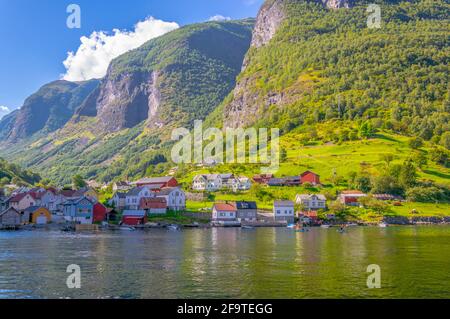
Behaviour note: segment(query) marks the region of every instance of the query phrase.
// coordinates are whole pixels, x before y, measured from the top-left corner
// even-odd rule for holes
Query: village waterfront
[[[28,231],[0,232],[0,298],[285,298],[450,298],[450,225],[431,225],[427,226],[349,227],[344,234],[333,228],[313,228],[303,234],[287,228],[203,228],[174,231],[169,229],[157,229],[130,231],[65,232],[45,228]],[[381,289],[371,289],[367,288],[367,267],[374,264],[379,265],[381,273]],[[80,289],[69,289],[66,283],[69,274],[65,271],[70,264],[80,265],[81,283]]]

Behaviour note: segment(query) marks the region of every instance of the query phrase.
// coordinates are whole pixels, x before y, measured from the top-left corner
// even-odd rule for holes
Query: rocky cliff
[[[0,124],[3,132],[2,137],[11,142],[28,137],[39,131],[52,132],[62,127],[72,117],[76,110],[83,102],[86,98],[98,85],[98,80],[90,80],[92,81],[80,82],[56,81],[43,86],[37,92],[26,99],[22,107],[12,115],[3,119]]]

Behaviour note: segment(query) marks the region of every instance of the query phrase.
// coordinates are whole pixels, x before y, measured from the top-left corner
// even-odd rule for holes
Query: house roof
[[[124,181],[117,181],[119,182],[115,182],[114,184],[119,187],[125,187],[129,186],[129,183]]]
[[[157,177],[143,178],[135,182],[135,184],[143,184],[147,183],[158,184],[164,184],[168,182],[173,179],[175,178],[171,176],[165,176],[163,177]]]
[[[318,176],[321,176],[313,172],[308,170],[309,171],[306,171],[300,175],[302,177],[306,175],[311,174]]]
[[[157,193],[158,197],[160,195],[169,195],[172,191],[177,190],[181,191],[182,190],[178,187],[165,187],[167,188],[162,188],[160,192]]]
[[[92,204],[94,204],[92,200],[89,198],[85,196],[81,196],[83,197],[72,198],[67,200],[62,204],[65,205],[69,205],[78,204],[80,201],[85,200],[89,201]]]
[[[163,209],[167,208],[167,203],[165,198],[141,198],[140,203],[140,208],[145,209]]]
[[[126,193],[126,196],[138,196],[141,191],[145,189],[149,190],[150,189],[146,186],[143,186],[139,187],[135,187],[128,191],[128,193]]]
[[[123,192],[118,192],[114,193],[113,197],[118,196],[120,198],[126,198],[127,193]]]
[[[236,208],[239,209],[257,209],[257,205],[256,202],[250,201],[252,202],[244,201],[237,201],[236,204]]]
[[[42,194],[38,194],[34,192],[29,192],[25,193],[21,193],[14,196],[10,199],[10,202],[18,202],[22,200],[22,199],[28,195],[31,196],[34,200],[38,199],[42,197]]]
[[[320,194],[301,194],[297,195],[297,198],[304,199],[310,199],[314,196],[315,196],[320,200],[326,200],[326,197],[324,195]]]
[[[14,208],[12,207],[10,207],[4,210],[5,211],[0,212],[0,216],[6,213],[11,210],[12,210],[16,213],[20,215],[20,212]]]
[[[294,207],[294,202],[290,201],[275,201],[274,204],[274,206],[279,207]]]
[[[32,213],[41,208],[40,206],[30,206],[32,207],[27,207],[29,208],[25,209],[25,213],[26,212]]]
[[[60,193],[62,196],[67,197],[73,197],[76,192],[75,190],[61,190]]]
[[[217,209],[215,210],[217,211],[236,212],[237,210],[235,206],[231,204],[225,203],[216,203],[213,208]]]
[[[146,213],[145,210],[124,210],[123,213],[123,217],[145,217]]]
[[[364,193],[358,190],[344,190],[346,191],[342,191],[341,194],[344,195],[363,195]]]

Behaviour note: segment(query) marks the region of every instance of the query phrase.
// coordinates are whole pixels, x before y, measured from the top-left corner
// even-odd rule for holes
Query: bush
[[[440,202],[449,202],[450,200],[449,191],[445,189],[435,186],[427,187],[419,186],[408,189],[406,193],[406,197],[408,201],[417,202],[429,203]]]

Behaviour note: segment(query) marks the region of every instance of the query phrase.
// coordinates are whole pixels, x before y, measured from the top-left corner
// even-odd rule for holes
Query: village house
[[[290,201],[275,201],[274,204],[273,209],[274,217],[275,221],[287,221],[287,223],[293,223],[295,218],[294,207],[294,202]]]
[[[181,211],[186,209],[186,197],[184,191],[183,191],[178,187],[167,187],[169,188],[164,188],[159,192],[156,193],[156,197],[160,198],[164,198],[166,201],[168,209],[172,211]]]
[[[82,224],[93,224],[93,208],[94,204],[91,198],[85,196],[75,199],[70,199],[63,203],[63,211],[66,221],[76,222]]]
[[[55,213],[61,209],[61,206],[65,199],[61,194],[59,194],[57,190],[53,188],[50,188],[46,190],[46,191],[41,197],[41,201],[40,206],[47,208],[50,212]]]
[[[237,219],[237,210],[235,205],[227,203],[215,203],[212,209],[212,221],[225,221],[223,222],[232,221],[236,221]]]
[[[140,210],[144,210],[146,211],[148,215],[159,215],[166,214],[167,212],[167,203],[165,198],[142,198],[140,202]]]
[[[9,206],[9,198],[5,197],[0,197],[0,212],[1,212],[8,208]]]
[[[267,185],[270,179],[274,178],[274,175],[272,174],[258,174],[253,176],[253,180],[255,183]]]
[[[206,191],[213,192],[225,188],[233,189],[234,184],[236,183],[236,179],[235,179],[233,174],[229,173],[223,174],[206,174],[198,175],[194,177],[193,182],[192,189],[199,191]]]
[[[292,176],[288,177],[285,177],[284,180],[284,186],[299,186],[301,184],[301,180],[300,176]]]
[[[47,208],[34,206],[35,207],[30,207],[26,210],[24,211],[26,212],[28,217],[24,217],[29,219],[29,221],[34,224],[41,225],[47,224],[51,222],[52,218],[52,214],[51,213]]]
[[[285,179],[283,178],[271,178],[268,182],[267,184],[270,186],[285,186]]]
[[[358,207],[361,206],[359,202],[359,199],[368,195],[360,191],[356,190],[349,190],[347,191],[343,191],[339,196],[339,201],[343,204],[347,206],[354,206]]]
[[[5,210],[0,213],[0,225],[5,226],[20,226],[22,223],[22,217],[19,211],[12,207],[9,207],[9,208]]]
[[[150,190],[147,186],[143,186],[141,187],[136,187],[132,189],[126,194],[125,199],[125,208],[129,210],[136,210],[139,208],[139,204],[142,197],[143,198],[155,197],[154,193],[150,191]]]
[[[99,202],[98,202],[94,204],[93,209],[93,223],[100,223],[107,220],[107,209],[104,205]]]
[[[303,210],[308,211],[322,209],[326,209],[326,199],[324,195],[318,194],[298,194],[296,197],[296,203],[303,206]]]
[[[303,184],[308,183],[314,186],[322,184],[320,182],[320,176],[311,171],[307,171],[300,175],[300,183]]]
[[[137,187],[150,186],[158,186],[153,188],[158,188],[160,188],[158,189],[169,187],[176,187],[179,185],[177,180],[174,177],[170,176],[167,176],[163,177],[159,177],[143,178],[131,184],[133,184],[137,186]]]
[[[144,210],[125,210],[124,212],[123,210],[122,220],[122,224],[125,225],[132,226],[141,225],[145,225],[147,222],[147,218],[146,211]]]
[[[125,192],[131,189],[132,187],[128,182],[124,181],[114,182],[112,188],[114,192]]]
[[[234,178],[232,181],[232,189],[234,192],[241,191],[245,191],[250,189],[251,187],[251,183],[250,179],[244,176],[240,176],[242,177]]]
[[[299,221],[306,224],[317,224],[319,219],[317,211],[306,211],[304,212],[300,212],[298,216],[299,217]]]
[[[113,196],[109,201],[109,205],[113,206],[117,209],[119,210],[123,210],[125,208],[126,204],[126,196],[127,194],[123,192],[115,192]]]
[[[16,195],[9,200],[9,206],[19,211],[23,211],[29,207],[34,206],[38,206],[40,202],[40,200],[37,194],[38,193],[31,192],[27,193],[21,193]]]
[[[237,212],[236,216],[238,221],[256,221],[257,219],[257,206],[256,202],[250,201],[252,202],[244,201],[236,201],[235,205]]]
[[[89,187],[84,187],[74,192],[73,197],[87,197],[91,199],[96,202],[97,201],[99,196],[98,194],[93,188]]]

